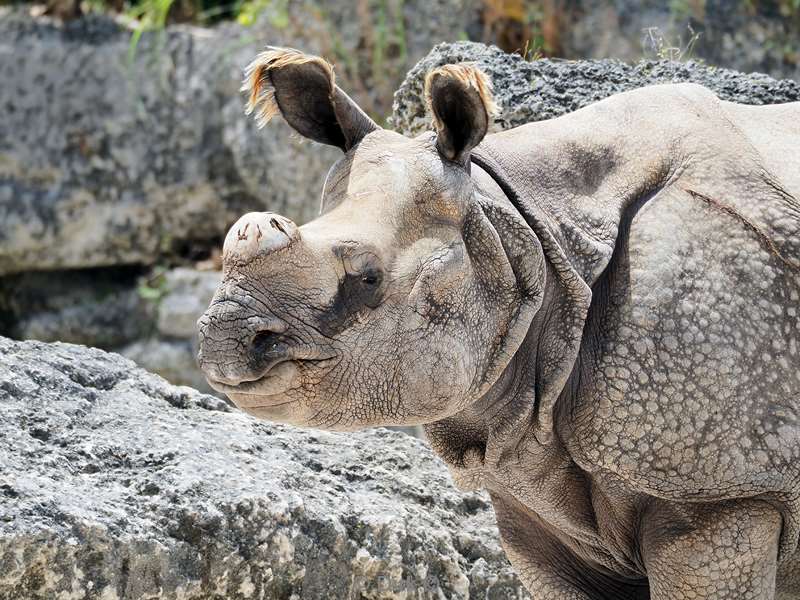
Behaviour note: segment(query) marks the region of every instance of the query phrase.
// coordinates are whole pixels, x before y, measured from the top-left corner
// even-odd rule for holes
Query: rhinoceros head
[[[335,84],[333,70],[323,59],[287,49],[268,49],[249,66],[245,86],[250,95],[249,107],[261,126],[278,113],[302,136],[341,148],[345,155],[331,168],[324,189],[321,216],[301,227],[273,213],[251,213],[242,217],[228,233],[223,250],[224,278],[209,308],[199,321],[200,341],[199,362],[213,387],[229,396],[243,410],[270,420],[342,430],[374,425],[429,423],[457,412],[491,388],[510,361],[532,318],[530,280],[541,274],[522,273],[512,256],[522,248],[505,213],[489,206],[468,172],[470,152],[486,134],[493,107],[486,76],[474,67],[463,65],[441,67],[428,75],[425,90],[437,132],[410,139],[379,127]]]

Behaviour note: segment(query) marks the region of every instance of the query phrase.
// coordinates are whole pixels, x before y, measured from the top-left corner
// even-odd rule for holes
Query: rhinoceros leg
[[[559,536],[558,531],[549,527],[513,498],[492,493],[493,503],[504,549],[516,572],[535,600],[649,600],[647,582],[644,577],[631,574],[627,577],[619,576],[577,556]]]
[[[653,505],[645,522],[642,549],[649,580],[652,600],[772,600],[775,596],[775,577],[782,520],[778,511],[767,503],[755,500],[736,500],[713,505]]]

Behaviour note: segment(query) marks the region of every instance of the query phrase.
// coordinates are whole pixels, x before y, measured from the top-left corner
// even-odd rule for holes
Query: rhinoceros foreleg
[[[765,502],[754,500],[737,500],[711,505],[682,505],[658,503],[651,507],[645,520],[642,535],[642,550],[651,591],[651,600],[772,600],[775,596],[775,577],[782,520],[779,511]]]
[[[644,577],[619,576],[577,556],[559,536],[558,532],[549,527],[513,498],[492,493],[493,503],[504,549],[518,575],[535,600],[649,600],[647,582]]]

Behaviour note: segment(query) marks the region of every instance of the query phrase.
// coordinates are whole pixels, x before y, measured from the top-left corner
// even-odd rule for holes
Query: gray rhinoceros
[[[200,363],[211,383],[245,411],[266,419],[341,431],[376,425],[423,424],[430,443],[462,487],[485,487],[492,497],[505,550],[536,599],[743,599],[800,598],[800,319],[800,103],[755,108],[726,103],[698,85],[660,85],[623,93],[565,116],[487,136],[493,106],[486,76],[470,65],[447,65],[429,73],[425,90],[436,131],[410,139],[377,126],[335,83],[331,66],[319,57],[273,47],[250,65],[245,85],[260,125],[279,113],[300,135],[341,148],[345,155],[331,168],[323,191],[321,216],[302,227],[269,212],[243,216],[224,240],[224,280],[200,323]]]

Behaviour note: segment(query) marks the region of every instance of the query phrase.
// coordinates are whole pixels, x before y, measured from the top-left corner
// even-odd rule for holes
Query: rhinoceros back
[[[733,125],[741,131],[751,143],[760,156],[765,168],[783,183],[786,190],[796,198],[800,198],[800,102],[763,106],[752,106],[721,102],[722,107]]]

